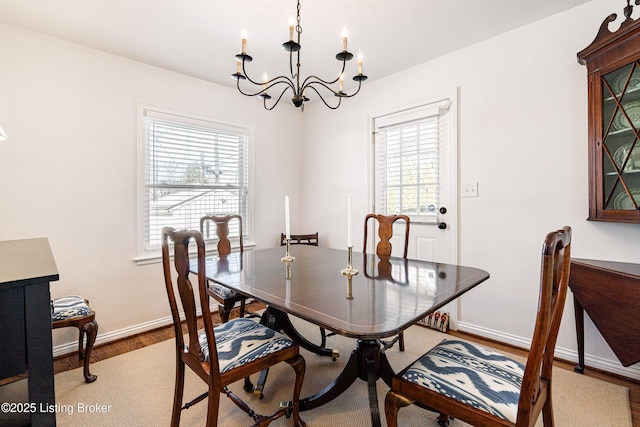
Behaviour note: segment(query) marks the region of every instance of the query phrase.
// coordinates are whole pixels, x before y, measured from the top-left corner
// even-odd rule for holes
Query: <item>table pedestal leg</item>
[[[370,414],[373,427],[377,427],[381,426],[379,407],[377,396],[377,391],[376,382],[377,380],[375,370],[375,361],[371,360],[367,360],[368,386],[368,394]]]
[[[321,347],[310,342],[297,331],[291,322],[287,314],[267,306],[260,323],[265,325],[274,330],[281,331],[302,347],[309,351],[319,355],[335,358],[337,350]]]
[[[337,379],[315,395],[301,400],[300,405],[300,411],[312,409],[327,403],[340,395],[359,378],[367,382],[369,395],[369,405],[371,413],[372,425],[376,427],[381,426],[376,386],[377,379],[381,378],[390,386],[393,371],[384,353],[378,340],[363,340],[359,339],[356,348],[352,353],[344,369]]]

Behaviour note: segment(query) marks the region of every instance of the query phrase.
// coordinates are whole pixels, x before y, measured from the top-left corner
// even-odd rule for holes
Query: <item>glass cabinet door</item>
[[[577,54],[578,62],[587,67],[588,82],[589,180],[589,220],[640,224],[640,18],[632,18],[634,6],[628,1],[623,10],[624,18],[613,12],[604,19],[593,42]],[[621,21],[620,25],[611,27],[612,21]]]
[[[603,210],[632,211],[638,211],[640,202],[640,61],[634,62],[601,76],[602,123],[600,124],[602,131],[601,138],[602,144],[598,147],[600,164],[602,172],[600,184]]]

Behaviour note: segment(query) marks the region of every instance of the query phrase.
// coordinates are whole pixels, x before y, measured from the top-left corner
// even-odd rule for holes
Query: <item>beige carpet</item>
[[[170,340],[93,364],[92,373],[98,375],[98,380],[91,384],[84,384],[81,368],[55,375],[55,382],[58,426],[112,426],[149,427],[168,426],[170,422],[175,370],[174,341]],[[628,394],[628,389],[558,368],[554,372],[554,402],[556,425],[560,427],[631,427]],[[301,413],[308,426],[342,426],[357,427],[370,425],[368,410],[366,383],[359,380],[337,399],[321,407]],[[307,396],[320,390],[336,377],[346,362],[355,343],[352,339],[336,336],[329,338],[332,347],[340,349],[341,358],[336,361],[302,351],[308,366],[302,396]],[[239,384],[232,386],[233,391],[246,399],[258,413],[270,413],[279,403],[290,399],[294,376],[292,368],[284,364],[270,371],[264,399],[258,400],[244,392]],[[406,350],[403,354],[395,347],[387,352],[391,365],[398,371],[445,337],[442,333],[415,326],[405,332]],[[438,426],[433,413],[412,406],[400,410],[399,420],[400,426]],[[226,427],[250,425],[252,420],[223,396],[218,425]],[[206,403],[202,402],[182,413],[181,426],[203,426],[206,415]],[[190,399],[205,390],[203,383],[188,370],[185,398]],[[318,328],[301,321],[295,321],[299,328],[307,337],[319,337]],[[378,381],[378,394],[383,419],[384,397],[388,389],[384,382]],[[284,417],[271,424],[275,426],[292,425],[292,421]],[[469,426],[456,419],[450,427]],[[543,426],[541,418],[535,426]]]

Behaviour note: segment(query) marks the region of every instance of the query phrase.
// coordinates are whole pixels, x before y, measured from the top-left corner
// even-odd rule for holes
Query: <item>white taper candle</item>
[[[352,247],[353,245],[352,241],[351,224],[351,203],[352,195],[350,192],[348,195],[347,217],[347,247]]]
[[[287,239],[290,239],[290,218],[289,201],[289,197],[285,195],[285,234]]]

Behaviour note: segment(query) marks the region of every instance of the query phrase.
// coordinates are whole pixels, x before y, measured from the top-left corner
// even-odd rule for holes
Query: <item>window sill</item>
[[[138,266],[161,263],[162,261],[162,255],[159,251],[158,253],[154,253],[136,257],[133,260],[136,264]],[[251,250],[255,249],[256,245],[255,243],[244,244],[244,250]],[[211,250],[207,250],[206,253],[207,256],[217,256],[217,250],[213,249]],[[232,251],[235,251],[239,249],[239,246],[232,246]],[[192,253],[195,255],[195,251],[189,253]]]

